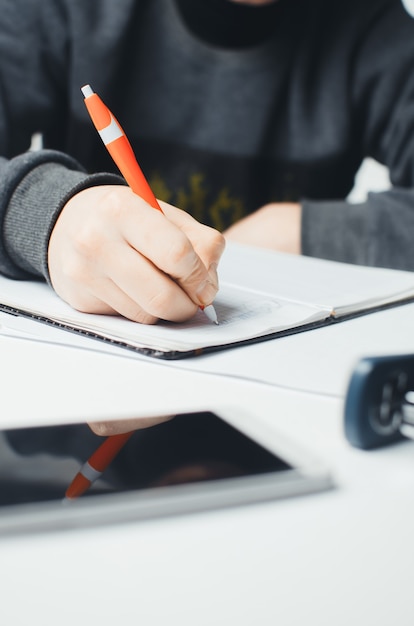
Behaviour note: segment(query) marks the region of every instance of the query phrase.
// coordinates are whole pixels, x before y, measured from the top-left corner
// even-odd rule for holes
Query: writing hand
[[[52,285],[58,295],[74,308],[84,312],[104,314],[118,313],[134,321],[149,324],[161,319],[180,322],[192,317],[200,306],[211,304],[218,290],[217,266],[224,248],[224,239],[219,232],[199,223],[186,213],[162,202],[163,213],[155,210],[127,187],[108,185],[88,188],[73,196],[64,207],[51,234],[48,253],[49,271]]]

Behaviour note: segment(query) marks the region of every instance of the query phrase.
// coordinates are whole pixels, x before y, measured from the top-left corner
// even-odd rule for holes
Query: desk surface
[[[324,460],[332,470],[338,487],[329,492],[274,503],[155,521],[0,541],[1,565],[1,614],[6,624],[21,623],[38,618],[44,625],[84,623],[89,615],[97,615],[101,625],[130,624],[230,625],[336,625],[412,626],[414,616],[411,599],[411,566],[414,555],[412,536],[414,472],[414,443],[407,442],[368,454],[348,447],[342,432],[343,395],[352,365],[362,354],[414,352],[414,338],[410,332],[414,304],[307,333],[238,350],[237,360],[225,353],[200,360],[196,371],[185,371],[190,363],[171,366],[147,360],[0,337],[2,393],[1,423],[6,426],[108,417],[127,417],[239,403],[266,427],[276,427]],[[257,382],[263,371],[266,375],[265,383]]]
[[[27,320],[20,320],[26,332],[33,330],[34,340],[10,337],[0,334],[0,350],[6,357],[0,360],[0,378],[7,383],[2,390],[4,404],[9,410],[0,414],[0,425],[13,426],[78,420],[79,410],[85,418],[111,416],[116,412],[121,416],[150,415],[189,409],[198,404],[202,406],[231,401],[238,389],[241,381],[254,390],[254,384],[293,390],[305,394],[344,398],[350,375],[358,359],[364,356],[414,353],[414,334],[412,330],[414,303],[374,313],[326,327],[274,340],[217,353],[168,363],[130,353],[126,350],[113,348],[95,340],[80,337]],[[48,339],[59,341],[63,345],[46,343]],[[72,347],[65,346],[69,335]],[[164,393],[155,392],[162,387]],[[22,383],[26,393],[21,393]]]
[[[299,396],[293,392],[268,389],[255,415],[271,424],[276,423],[311,448],[332,467],[337,485],[334,491],[267,504],[141,523],[31,537],[10,538],[0,541],[1,566],[0,581],[3,618],[7,624],[38,618],[44,626],[83,624],[87,615],[99,617],[99,623],[110,626],[115,623],[152,625],[175,624],[182,626],[207,625],[291,625],[344,626],[364,624],[411,626],[414,616],[411,599],[411,575],[414,549],[412,544],[414,443],[409,442],[369,454],[348,448],[340,430],[340,403],[337,399]],[[242,392],[240,384],[240,400],[254,409],[254,398]]]

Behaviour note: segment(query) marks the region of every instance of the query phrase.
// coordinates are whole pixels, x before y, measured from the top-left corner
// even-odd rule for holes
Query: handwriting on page
[[[259,319],[274,314],[281,306],[278,302],[252,294],[242,293],[235,289],[231,291],[231,296],[226,292],[226,296],[219,295],[214,302],[214,306],[218,317],[218,326],[211,323],[202,312],[198,312],[192,319],[182,324],[174,324],[175,329],[181,327],[186,329],[195,328],[201,329],[214,333],[220,332],[220,329],[255,319]]]
[[[222,326],[235,323],[259,316],[269,314],[275,311],[280,305],[274,301],[254,300],[252,301],[248,301],[238,305],[231,305],[219,302],[215,303],[215,307],[219,322]]]

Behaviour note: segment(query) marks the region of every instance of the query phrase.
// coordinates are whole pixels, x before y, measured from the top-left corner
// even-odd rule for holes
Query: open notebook
[[[414,300],[414,273],[375,268],[369,268],[273,252],[229,243],[219,266],[220,290],[214,303],[220,325],[212,324],[201,311],[189,322],[181,324],[163,322],[150,326],[135,323],[120,317],[80,313],[62,301],[46,284],[36,282],[14,281],[0,276],[0,311],[30,318],[123,347],[149,356],[166,359],[178,359],[312,329],[389,306]]]

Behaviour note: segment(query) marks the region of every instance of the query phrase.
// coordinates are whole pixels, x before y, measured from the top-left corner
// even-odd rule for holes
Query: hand
[[[200,305],[211,304],[218,290],[217,266],[224,248],[224,239],[220,233],[199,223],[186,213],[162,202],[163,214],[151,207],[126,186],[97,186],[81,191],[70,199],[64,207],[51,234],[48,253],[49,271],[52,285],[58,295],[74,308],[84,312],[104,314],[120,314],[134,321],[149,324],[161,319],[183,321],[192,317]]]
[[[291,203],[281,204],[273,203],[264,206],[233,225],[224,232],[225,238],[239,243],[268,248],[279,251],[297,254],[301,254],[301,205]]]
[[[90,428],[96,435],[103,436],[110,436],[129,432],[154,426],[170,420],[175,416],[173,415],[165,415],[167,416],[148,417],[129,419],[108,421],[92,422],[88,424]]]

